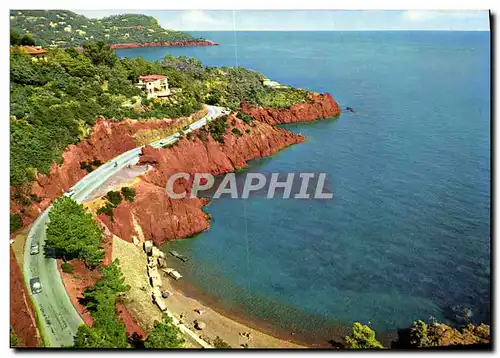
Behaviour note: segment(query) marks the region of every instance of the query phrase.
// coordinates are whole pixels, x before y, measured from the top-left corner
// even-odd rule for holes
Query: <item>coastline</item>
[[[216,300],[212,300],[202,293],[199,289],[183,280],[177,281],[162,276],[163,288],[173,293],[166,301],[168,307],[178,318],[182,316],[183,323],[194,331],[199,332],[200,336],[207,337],[211,340],[219,336],[233,348],[242,348],[243,344],[248,344],[248,348],[274,348],[303,349],[312,347],[308,342],[275,329],[270,325],[250,319],[245,314],[232,310],[228,310],[218,305]],[[206,328],[201,331],[197,331],[193,323],[195,319],[206,323]],[[250,339],[244,336],[245,331],[250,333]],[[199,310],[202,314],[194,311]]]
[[[155,47],[176,47],[199,46],[218,46],[219,44],[209,40],[185,40],[181,41],[168,41],[160,42],[138,43],[126,43],[112,44],[110,45],[111,49],[127,49],[132,48]]]
[[[298,349],[302,348],[321,349],[342,349],[344,337],[352,332],[350,325],[326,324],[326,320],[318,315],[310,314],[314,319],[318,318],[318,331],[309,331],[305,326],[303,331],[284,328],[262,318],[254,316],[240,309],[227,307],[217,299],[209,296],[193,283],[184,278],[178,281],[163,277],[163,287],[174,294],[167,301],[168,307],[178,316],[183,313],[188,318],[203,320],[210,315],[210,321],[214,319],[220,320],[223,326],[231,328],[230,334],[237,337],[240,331],[250,331],[256,343],[252,348],[287,348]],[[377,332],[377,337],[386,347],[390,347],[392,341],[397,339],[397,332]],[[207,324],[207,332],[215,336],[219,335],[229,343],[230,338],[223,336],[224,332],[212,327]],[[201,316],[192,312],[187,312],[187,307],[194,307],[206,311]],[[301,315],[305,314],[297,309],[289,307]],[[170,301],[175,296],[176,302]],[[266,343],[263,346],[257,343]],[[241,330],[235,330],[238,326]]]

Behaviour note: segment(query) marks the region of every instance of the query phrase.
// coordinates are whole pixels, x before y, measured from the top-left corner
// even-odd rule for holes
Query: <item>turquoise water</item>
[[[306,143],[293,146],[271,157],[251,162],[248,170],[263,172],[327,172],[335,197],[329,201],[275,200],[255,196],[246,201],[222,199],[213,202],[206,208],[213,218],[212,227],[198,237],[169,244],[192,259],[188,263],[177,263],[185,278],[224,306],[246,312],[280,327],[312,331],[327,325],[349,326],[354,320],[369,323],[377,331],[388,331],[409,326],[414,319],[433,317],[452,324],[458,322],[449,310],[454,304],[470,308],[473,322],[490,321],[490,88],[489,33],[483,32],[240,32],[236,34],[237,52],[234,33],[201,33],[222,45],[215,47],[130,49],[117,51],[120,56],[141,56],[147,59],[159,59],[167,54],[195,56],[208,65],[240,65],[262,72],[272,79],[283,83],[333,95],[341,105],[354,107],[358,113],[344,113],[337,119],[285,126],[308,137]]]

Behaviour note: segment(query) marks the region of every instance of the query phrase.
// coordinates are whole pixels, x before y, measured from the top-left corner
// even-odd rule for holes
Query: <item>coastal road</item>
[[[48,221],[48,216],[51,206],[49,206],[34,222],[26,240],[24,252],[24,277],[39,317],[45,339],[48,347],[59,347],[72,346],[79,325],[84,323],[68,296],[58,270],[56,259],[46,256],[43,249],[46,235],[46,228]],[[138,147],[124,153],[105,163],[83,178],[70,189],[75,191],[71,197],[79,203],[83,202],[91,192],[98,188],[116,173],[128,165],[134,165],[138,162],[142,147]],[[200,128],[213,119],[227,112],[223,107],[207,106],[208,112],[206,116],[190,125],[183,133],[187,133]],[[149,144],[156,148],[178,141],[177,135],[173,135]],[[37,277],[41,280],[42,291],[36,295],[31,292],[30,280]],[[31,245],[39,244],[40,254],[30,255]]]

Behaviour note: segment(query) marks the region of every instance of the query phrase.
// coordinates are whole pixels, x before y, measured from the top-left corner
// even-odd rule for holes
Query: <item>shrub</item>
[[[106,205],[100,208],[96,211],[97,215],[104,214],[108,215],[113,221],[113,211],[114,207],[111,203],[107,203]]]
[[[101,165],[103,163],[99,160],[95,160],[93,161],[88,163],[84,162],[80,162],[80,169],[85,169],[89,173],[91,172]]]
[[[241,137],[242,135],[241,130],[240,132],[237,128],[233,128],[232,130],[232,134],[233,133],[237,136]]]
[[[106,195],[106,197],[108,200],[113,206],[114,207],[118,206],[122,201],[122,197],[120,193],[120,191],[109,191]]]
[[[133,202],[135,198],[136,191],[134,188],[126,187],[122,187],[121,189],[121,193],[124,199],[129,202]]]
[[[23,224],[22,219],[19,213],[10,213],[10,232],[13,233],[20,229],[21,229]]]
[[[241,112],[238,112],[237,117],[238,118],[242,120],[247,124],[251,124],[253,120],[253,118],[249,115],[245,113]]]
[[[250,134],[251,132],[251,130],[249,129],[247,129],[246,128],[245,133]]]
[[[218,336],[213,340],[213,342],[212,343],[215,348],[223,349],[232,348],[230,345]]]
[[[358,322],[354,322],[352,329],[352,335],[345,337],[346,345],[347,348],[360,349],[383,348],[382,344],[375,338],[375,332],[368,327],[367,325],[363,325]]]
[[[22,345],[22,343],[18,336],[16,335],[12,329],[11,327],[10,329],[10,347],[12,348],[21,347]]]
[[[43,200],[37,195],[35,194],[30,194],[30,196],[31,200],[36,202],[39,203]]]
[[[227,115],[224,115],[212,121],[207,125],[207,129],[213,138],[215,140],[221,143],[224,143],[224,140],[223,135],[224,135],[227,128]]]
[[[144,346],[147,348],[179,348],[183,346],[184,340],[178,327],[173,324],[172,319],[168,315],[164,314],[163,318],[163,322],[157,323],[144,342]]]
[[[102,277],[95,285],[85,288],[81,302],[92,316],[94,323],[92,327],[84,325],[80,326],[74,339],[74,348],[125,348],[129,347],[125,325],[117,316],[116,303],[118,295],[129,290],[131,287],[125,284],[119,261],[115,260],[113,263],[105,267],[100,270]]]
[[[73,273],[74,271],[74,267],[71,263],[67,262],[64,262],[61,264],[61,268],[63,272],[68,273]]]

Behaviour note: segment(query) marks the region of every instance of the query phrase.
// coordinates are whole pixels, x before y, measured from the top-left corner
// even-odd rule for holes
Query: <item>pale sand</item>
[[[171,277],[162,277],[164,288],[173,294],[165,300],[169,311],[186,326],[203,338],[211,341],[218,336],[234,348],[242,348],[241,344],[248,344],[248,348],[305,348],[305,347],[289,342],[258,331],[223,315],[196,300],[185,295],[178,289],[173,287],[171,283]],[[114,237],[113,244],[113,259],[118,258],[125,278],[125,282],[131,286],[130,291],[126,293],[122,299],[124,304],[133,317],[142,328],[147,331],[151,330],[155,321],[161,321],[162,313],[152,302],[146,268],[147,258],[141,247]],[[194,320],[203,321],[207,327],[201,331],[194,328]],[[193,348],[197,347],[187,338],[185,348]],[[250,332],[250,339],[239,334],[243,332]],[[203,314],[196,313],[194,309],[200,309]],[[167,261],[173,260],[167,257]]]
[[[202,338],[211,342],[218,336],[226,342],[233,348],[242,348],[242,345],[247,344],[249,348],[307,348],[292,342],[280,339],[252,328],[247,325],[236,321],[225,316],[197,300],[186,295],[179,289],[172,285],[173,278],[168,277],[162,277],[164,288],[173,294],[165,300],[169,310],[173,311],[178,318],[183,314],[182,322],[193,331],[197,331]],[[194,320],[202,321],[206,324],[206,328],[200,331],[194,327]],[[250,339],[239,333],[247,333],[250,332]],[[195,312],[195,309],[200,310],[202,314]]]

